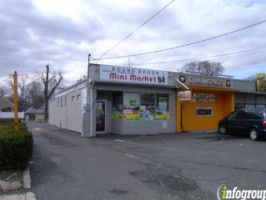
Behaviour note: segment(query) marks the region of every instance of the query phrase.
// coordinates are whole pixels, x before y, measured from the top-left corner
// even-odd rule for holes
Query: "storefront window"
[[[258,104],[260,105],[256,105],[256,108],[265,108],[265,105],[263,104]]]
[[[143,120],[154,120],[155,118],[155,94],[141,94],[141,98],[140,115],[140,119]]]
[[[158,120],[165,120],[170,118],[169,111],[169,95],[167,94],[156,94],[156,114],[155,119]]]
[[[213,115],[213,108],[196,108],[196,116],[199,117],[212,117]]]
[[[122,96],[123,98],[122,92],[115,92],[114,94],[113,92],[112,101],[112,119],[115,120],[123,120],[123,103]]]
[[[138,120],[140,119],[139,108],[140,108],[139,105],[140,105],[139,102],[140,97],[139,93],[124,93],[124,107],[123,112],[125,121],[126,120]]]

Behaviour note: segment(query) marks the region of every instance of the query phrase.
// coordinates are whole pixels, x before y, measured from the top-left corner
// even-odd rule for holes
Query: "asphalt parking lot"
[[[244,137],[226,135],[221,136],[214,132],[187,133],[177,134],[162,134],[151,136],[127,136],[107,135],[91,139],[81,138],[79,134],[71,131],[62,130],[44,123],[29,123],[28,125],[34,136],[34,154],[32,159],[33,163],[30,167],[32,182],[32,189],[38,200],[51,199],[77,200],[82,199],[159,199],[211,199],[217,199],[217,190],[223,183],[229,188],[237,187],[241,189],[266,189],[266,177],[265,140],[256,142]]]

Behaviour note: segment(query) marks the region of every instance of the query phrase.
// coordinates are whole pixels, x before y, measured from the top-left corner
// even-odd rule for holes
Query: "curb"
[[[23,173],[23,187],[26,189],[30,189],[31,187],[31,180],[29,171],[29,167],[27,167],[27,168]]]

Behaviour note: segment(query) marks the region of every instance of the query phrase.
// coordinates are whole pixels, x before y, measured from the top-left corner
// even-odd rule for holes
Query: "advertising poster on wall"
[[[127,120],[138,120],[140,119],[139,108],[139,94],[137,93],[125,93],[124,104],[124,111],[123,109],[124,119]]]

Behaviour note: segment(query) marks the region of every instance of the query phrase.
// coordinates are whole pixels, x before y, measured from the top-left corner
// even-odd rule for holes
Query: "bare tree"
[[[29,98],[28,100],[32,107],[37,108],[38,108],[44,105],[43,87],[42,81],[41,83],[40,80],[36,79],[38,80],[34,80],[28,84],[28,92]]]
[[[54,92],[55,90],[59,85],[63,78],[63,77],[59,71],[58,76],[55,74],[50,78],[49,76],[51,75],[49,67],[49,65],[46,65],[46,71],[45,76],[43,73],[42,75],[42,79],[44,86],[44,106],[45,118],[48,119],[48,102],[50,98]]]
[[[25,109],[29,106],[28,101],[28,93],[27,86],[29,79],[27,74],[20,74],[22,75],[18,75],[18,80],[17,84],[18,88],[18,110],[21,111],[25,111]],[[4,80],[7,93],[6,95],[8,99],[12,102],[13,102],[14,95],[13,92],[14,88],[13,75],[9,75],[7,79],[5,81]]]
[[[7,97],[10,93],[8,90],[7,86],[4,84],[0,84],[0,95]]]
[[[185,72],[194,72],[202,74],[209,76],[218,76],[218,75],[223,73],[224,69],[224,68],[221,63],[217,62],[203,61],[195,61],[188,63],[183,66],[181,70]]]
[[[19,106],[21,111],[25,111],[28,106],[29,106],[28,103],[28,96],[29,98],[28,94],[27,85],[28,78],[29,78],[27,74],[21,74],[18,83],[19,95],[18,102],[19,100]]]
[[[252,75],[250,76],[246,77],[248,78],[244,78],[244,80],[255,81],[256,81],[256,75]]]

